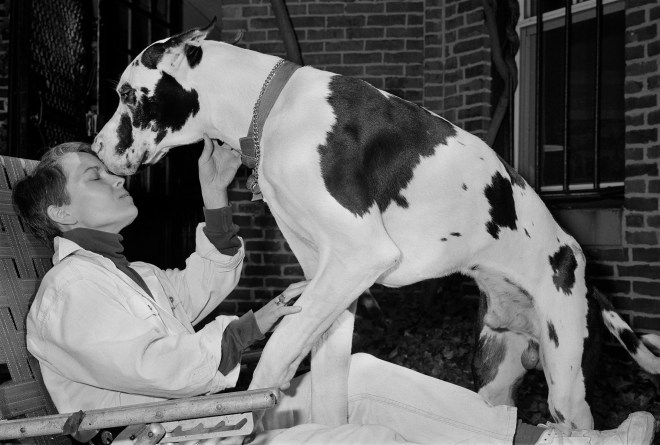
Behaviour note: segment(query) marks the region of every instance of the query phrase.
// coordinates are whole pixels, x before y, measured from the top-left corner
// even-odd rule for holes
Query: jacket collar
[[[85,253],[95,255],[91,252],[87,251],[74,242],[65,238],[58,236],[54,238],[54,247],[53,264],[56,265],[64,259],[75,252],[80,250],[80,251]]]

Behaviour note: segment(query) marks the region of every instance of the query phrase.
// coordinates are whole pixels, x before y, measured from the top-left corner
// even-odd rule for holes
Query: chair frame
[[[15,439],[29,444],[72,444],[66,435],[78,432],[125,426],[149,424],[151,428],[144,431],[151,441],[139,443],[159,443],[160,439],[153,432],[163,430],[167,435],[181,435],[162,441],[171,442],[182,440],[181,429],[173,433],[177,420],[200,419],[197,426],[209,419],[219,423],[214,426],[212,437],[223,437],[251,432],[251,411],[271,408],[279,402],[279,390],[270,388],[261,390],[240,391],[122,407],[63,414],[58,414],[43,383],[38,362],[27,350],[25,336],[25,320],[31,302],[43,277],[52,265],[52,250],[44,245],[26,230],[12,203],[11,195],[14,184],[34,169],[36,161],[0,155],[0,367],[5,366],[11,381],[0,381],[0,441]],[[230,424],[237,422],[244,425],[249,417],[249,432],[244,426],[239,431]],[[250,354],[252,361],[258,360],[258,352]]]

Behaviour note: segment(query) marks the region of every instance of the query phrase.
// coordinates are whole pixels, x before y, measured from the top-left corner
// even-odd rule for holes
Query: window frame
[[[538,79],[536,71],[536,51],[537,15],[531,15],[531,7],[536,0],[519,0],[521,18],[515,27],[520,40],[520,49],[516,56],[516,63],[519,68],[519,87],[515,90],[514,104],[514,157],[513,162],[518,171],[522,174],[544,199],[572,200],[587,199],[621,199],[623,195],[625,178],[615,182],[598,182],[597,188],[592,184],[568,184],[568,190],[564,190],[563,185],[539,187],[537,176],[542,170],[536,166],[539,152],[536,133],[536,113],[535,86]],[[571,11],[571,24],[594,18],[597,12],[597,0],[572,0]],[[543,31],[564,27],[565,23],[566,7],[543,13]],[[625,0],[601,0],[602,16],[625,10]],[[559,148],[563,150],[563,145]]]

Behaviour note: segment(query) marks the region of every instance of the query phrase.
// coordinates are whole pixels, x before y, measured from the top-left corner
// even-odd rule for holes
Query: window
[[[516,120],[517,124],[516,164],[520,172],[546,197],[597,197],[622,195],[624,174],[624,81],[625,67],[624,48],[625,14],[623,1],[605,0],[573,1],[557,0],[541,1],[543,11],[536,10],[538,0],[521,0],[522,19],[519,24],[521,43],[519,58],[520,73],[519,104]]]

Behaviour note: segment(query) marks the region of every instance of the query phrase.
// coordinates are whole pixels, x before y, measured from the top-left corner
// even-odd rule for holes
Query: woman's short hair
[[[53,147],[44,154],[33,171],[14,185],[12,196],[13,202],[28,228],[32,231],[34,235],[51,246],[54,238],[63,234],[58,226],[48,215],[47,210],[49,206],[54,205],[59,206],[69,204],[70,198],[66,190],[67,178],[61,166],[61,158],[68,153],[84,152],[94,154],[89,144],[82,142],[67,142]]]

